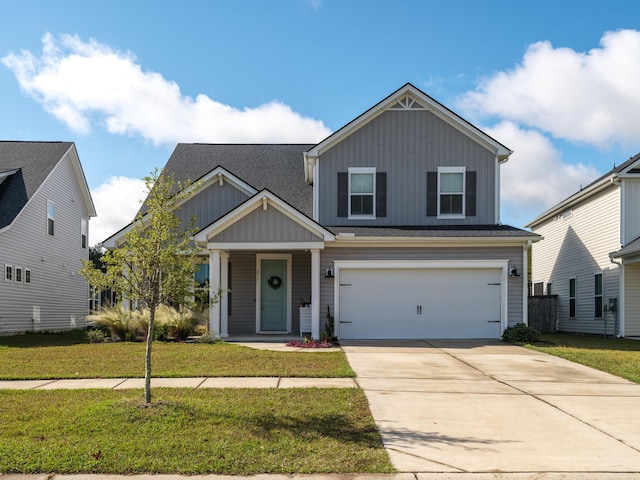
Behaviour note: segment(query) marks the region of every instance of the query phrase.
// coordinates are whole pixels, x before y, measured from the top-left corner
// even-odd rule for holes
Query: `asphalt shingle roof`
[[[219,166],[235,175],[259,191],[266,188],[305,214],[310,216],[312,212],[313,188],[304,181],[303,153],[311,148],[313,144],[178,144],[165,166],[166,171],[172,173],[176,181],[196,181]],[[145,211],[144,204],[141,211]]]
[[[73,144],[69,142],[36,142],[14,141],[0,141],[0,173],[17,170],[13,175],[8,175],[0,185],[0,228],[5,227],[11,223],[48,176],[56,165]]]

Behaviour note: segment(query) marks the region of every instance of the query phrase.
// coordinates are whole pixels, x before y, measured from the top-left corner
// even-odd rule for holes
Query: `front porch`
[[[317,339],[320,334],[320,249],[311,249],[266,251],[228,250],[210,250],[208,264],[209,298],[213,300],[209,312],[209,328],[211,333],[225,339],[242,338],[262,338],[266,341],[287,341],[307,333]],[[310,312],[311,322],[301,322],[301,304],[303,317]]]

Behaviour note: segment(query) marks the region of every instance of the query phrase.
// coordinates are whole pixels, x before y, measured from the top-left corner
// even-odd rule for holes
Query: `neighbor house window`
[[[88,236],[88,220],[83,218],[82,220],[81,218],[81,248],[85,249],[87,248]]]
[[[52,236],[54,235],[55,213],[55,203],[49,200],[47,202],[47,233]]]
[[[577,279],[573,278],[569,280],[569,318],[576,318],[576,280]]]
[[[30,284],[31,282],[31,270],[29,269],[25,269],[24,274],[24,280],[26,284]]]
[[[23,271],[21,267],[16,267],[15,270],[15,281],[18,282],[22,282],[23,280]]]
[[[10,265],[5,265],[5,281],[13,281],[13,267]]]
[[[594,314],[595,318],[602,318],[603,314],[603,276],[601,273],[594,276],[595,304],[595,309]]]
[[[376,172],[375,168],[349,168],[349,218],[375,217],[375,179]]]
[[[438,217],[445,218],[447,217],[456,218],[464,217],[465,207],[464,205],[465,201],[464,197],[465,191],[465,167],[440,167],[438,170]]]

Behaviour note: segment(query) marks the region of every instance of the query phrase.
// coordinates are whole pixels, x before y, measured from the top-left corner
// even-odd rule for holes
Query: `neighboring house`
[[[617,167],[538,217],[527,226],[545,238],[532,247],[532,271],[533,295],[558,294],[558,331],[625,336],[640,336],[640,207],[640,153]]]
[[[194,239],[202,248],[201,279],[208,279],[212,291],[231,290],[210,311],[210,329],[223,337],[230,335],[310,332],[316,339],[323,330],[328,311],[335,319],[335,335],[340,338],[498,338],[507,326],[527,321],[527,248],[538,236],[530,232],[499,224],[499,168],[513,152],[412,85],[407,84],[318,144],[298,145],[248,145],[178,144],[165,167],[178,180],[201,180],[201,186],[178,211],[185,221],[195,215],[199,230]],[[109,249],[121,245],[128,226],[104,242]]]
[[[88,312],[88,284],[78,273],[82,260],[88,259],[89,218],[96,215],[95,210],[75,146],[69,142],[42,142],[0,141],[0,267],[2,271],[0,279],[0,334],[21,332],[62,330],[85,326],[85,316]]]

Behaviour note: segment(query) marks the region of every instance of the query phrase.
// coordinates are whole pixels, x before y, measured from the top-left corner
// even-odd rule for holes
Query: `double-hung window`
[[[13,266],[9,265],[5,265],[5,281],[13,281]]]
[[[438,167],[438,218],[464,218],[465,214],[465,167]]]
[[[21,267],[15,267],[15,281],[18,282],[22,282],[23,280],[23,271]]]
[[[595,303],[594,318],[602,318],[603,314],[603,277],[602,273],[594,275],[594,290],[595,294],[594,297]]]
[[[47,233],[52,236],[54,236],[55,213],[55,205],[53,201],[47,200]]]
[[[85,249],[87,248],[88,236],[88,220],[82,217],[81,222],[81,248]]]
[[[355,167],[349,169],[349,218],[375,218],[376,172],[376,168],[369,168]]]
[[[576,279],[572,277],[569,281],[569,318],[576,318]]]

